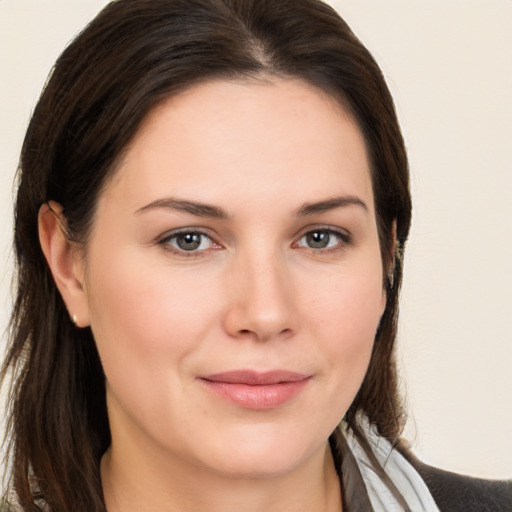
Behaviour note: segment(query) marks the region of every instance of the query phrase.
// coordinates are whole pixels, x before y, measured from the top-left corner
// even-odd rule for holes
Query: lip
[[[309,382],[310,375],[284,370],[276,370],[261,372],[250,370],[238,370],[209,375],[199,377],[199,379],[208,390],[242,408],[259,410],[272,409],[282,406],[299,394]]]

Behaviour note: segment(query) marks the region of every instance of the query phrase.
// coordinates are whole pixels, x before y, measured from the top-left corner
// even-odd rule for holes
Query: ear
[[[65,219],[62,213],[62,206],[52,201],[42,205],[39,211],[38,220],[39,239],[41,247],[57,287],[65,303],[72,320],[78,327],[86,327],[90,323],[88,302],[84,284],[84,262],[81,254],[76,245],[67,238],[66,231]]]

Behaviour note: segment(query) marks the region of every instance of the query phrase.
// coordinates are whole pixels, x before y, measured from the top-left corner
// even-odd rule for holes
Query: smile
[[[241,370],[205,376],[199,378],[208,390],[242,408],[259,410],[272,409],[282,406],[300,393],[309,382],[310,376],[298,373],[281,370],[260,373],[250,370]]]

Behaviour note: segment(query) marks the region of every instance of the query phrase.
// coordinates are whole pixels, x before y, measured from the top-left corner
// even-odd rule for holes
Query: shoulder
[[[512,512],[512,481],[501,481],[476,478],[447,471],[432,467],[420,461],[409,450],[400,450],[405,457],[420,475],[426,484],[441,512]]]

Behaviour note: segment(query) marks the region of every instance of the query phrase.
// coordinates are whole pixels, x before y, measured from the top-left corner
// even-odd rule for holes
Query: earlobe
[[[89,325],[89,311],[86,292],[84,285],[84,269],[83,260],[76,247],[66,235],[66,227],[61,205],[52,201],[42,205],[39,211],[38,220],[38,227],[40,244],[56,285],[65,303],[73,323],[79,327],[85,327]]]

